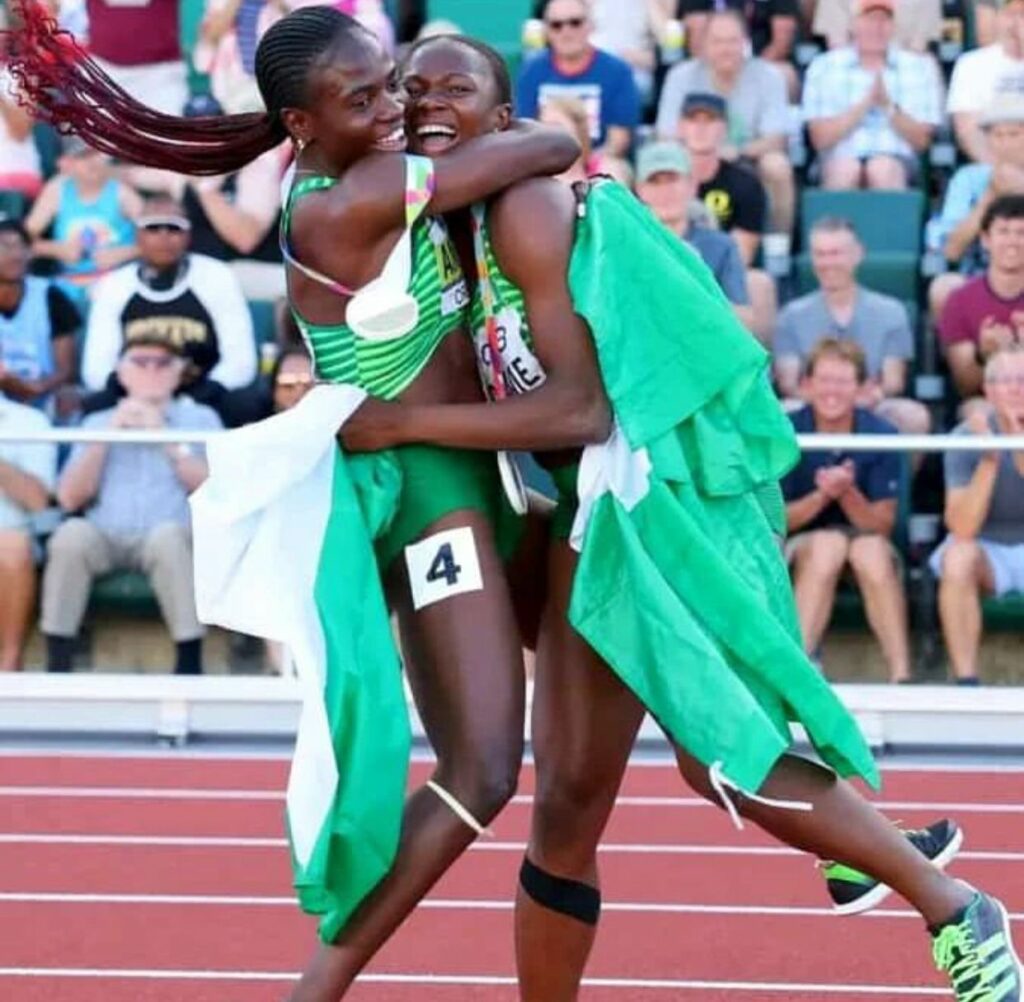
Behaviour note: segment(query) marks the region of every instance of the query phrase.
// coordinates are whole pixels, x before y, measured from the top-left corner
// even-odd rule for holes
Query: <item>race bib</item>
[[[434,249],[435,261],[442,288],[441,295],[441,311],[443,316],[448,316],[465,308],[469,302],[469,295],[457,253],[449,238],[446,227],[439,220],[431,220],[429,234]]]
[[[464,593],[483,590],[483,581],[472,529],[468,526],[441,532],[406,547],[405,555],[414,609],[419,610],[435,603]]]
[[[497,313],[497,339],[501,357],[499,368],[503,371],[508,391],[513,394],[522,394],[536,389],[545,382],[546,376],[540,362],[524,340],[520,315],[515,309],[505,307]],[[484,326],[474,331],[474,340],[482,381],[489,396],[494,398],[496,377],[492,349]]]

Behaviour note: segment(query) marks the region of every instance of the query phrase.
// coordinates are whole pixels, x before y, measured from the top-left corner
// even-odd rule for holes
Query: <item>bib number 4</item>
[[[418,610],[435,603],[464,593],[483,589],[482,575],[472,529],[465,527],[437,533],[405,548],[405,557],[414,607]]]

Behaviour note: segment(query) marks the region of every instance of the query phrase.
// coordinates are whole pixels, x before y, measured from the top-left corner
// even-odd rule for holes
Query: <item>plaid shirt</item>
[[[850,46],[824,53],[815,58],[809,66],[804,86],[803,115],[806,122],[840,115],[866,95],[873,83],[874,73],[863,68],[855,49]],[[934,59],[895,47],[890,47],[883,76],[888,94],[901,111],[917,121],[937,127],[942,121],[943,91]],[[917,157],[915,151],[893,128],[886,113],[881,108],[871,108],[855,128],[824,154],[828,156],[863,158],[875,155],[891,155],[908,158]]]

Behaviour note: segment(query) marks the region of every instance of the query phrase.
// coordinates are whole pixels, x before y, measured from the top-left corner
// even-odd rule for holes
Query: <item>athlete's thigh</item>
[[[539,638],[534,686],[532,736],[540,792],[546,785],[571,786],[581,793],[592,787],[594,795],[617,790],[645,711],[639,701],[568,622],[568,607],[578,557],[566,542],[554,541],[549,558],[548,598]]]
[[[499,736],[521,738],[525,711],[524,670],[521,645],[504,570],[489,520],[480,512],[465,510],[448,514],[426,528],[416,543],[428,557],[417,572],[425,580],[410,581],[410,567],[403,553],[394,562],[388,576],[388,592],[398,620],[407,675],[424,727],[437,753],[468,744],[475,746]],[[481,587],[444,597],[416,610],[414,596],[429,576],[443,595],[447,578],[456,584],[473,571],[473,561],[479,566]],[[453,529],[469,529],[471,542],[452,547],[437,535]]]

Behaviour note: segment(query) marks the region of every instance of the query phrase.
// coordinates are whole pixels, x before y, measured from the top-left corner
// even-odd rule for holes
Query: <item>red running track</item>
[[[0,756],[0,1000],[19,1002],[280,1002],[314,945],[313,923],[298,911],[291,898],[282,820],[286,764],[276,760],[205,758],[171,754],[146,758],[78,756]],[[920,919],[895,896],[870,917],[843,920],[832,915],[812,861],[779,847],[758,831],[735,832],[722,812],[696,799],[667,766],[633,766],[601,852],[606,906],[583,998],[591,1002],[655,999],[815,1002],[949,997],[934,970]],[[533,776],[525,771],[520,796],[497,821],[494,841],[482,841],[458,863],[382,952],[350,997],[356,1002],[514,1002],[510,900],[527,830]],[[1013,913],[1024,912],[1024,772],[888,772],[880,801],[890,816],[912,825],[949,813],[957,816],[967,831],[967,845],[953,872],[998,893]]]

